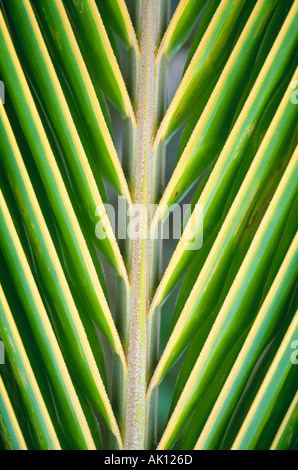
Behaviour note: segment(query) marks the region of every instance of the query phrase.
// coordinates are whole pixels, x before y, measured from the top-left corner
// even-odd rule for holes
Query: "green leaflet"
[[[65,7],[69,14],[78,33],[78,41],[81,51],[86,59],[89,70],[93,72],[93,76],[97,78],[102,89],[105,94],[111,101],[122,113],[124,117],[128,117],[135,123],[135,118],[133,109],[119,66],[111,46],[103,23],[94,0],[81,0],[78,2],[65,2]]]
[[[296,149],[260,226],[230,290],[226,298],[196,363],[170,420],[158,448],[168,448],[175,440],[181,428],[192,409],[194,402],[198,400],[211,377],[217,369],[219,362],[225,355],[235,340],[235,332],[247,327],[253,318],[255,296],[253,292],[258,293],[257,285],[266,274],[266,265],[270,259],[283,223],[297,189],[297,149]],[[170,355],[166,349],[149,387],[149,392],[164,373],[165,369],[162,365],[168,362],[166,358],[173,360],[177,352],[179,341],[175,340],[175,351]],[[177,336],[177,330],[183,339],[183,335],[178,321],[172,337]],[[185,312],[189,309],[186,303]],[[180,320],[184,316],[183,311]]]
[[[264,21],[264,13],[260,12],[268,7],[267,0],[258,2],[241,36],[238,41],[193,133],[184,152],[179,161],[161,200],[152,224],[156,223],[167,215],[168,209],[173,203],[178,202],[212,160],[221,148],[220,142],[224,143],[226,135],[221,142],[221,133],[224,129],[226,118],[226,106],[231,100],[229,85],[233,82],[235,87],[239,86],[239,82],[234,82],[236,75],[239,78],[247,65],[245,50],[251,50],[251,40],[247,41],[247,34],[253,35],[257,22],[253,21],[258,17],[261,25]],[[221,199],[225,187],[230,183],[249,143],[255,129],[268,103],[279,84],[294,54],[298,35],[295,25],[298,13],[295,5],[293,5],[272,48],[264,65],[238,118],[223,148],[217,167],[218,168],[221,161],[223,167],[221,176],[217,176],[217,171],[212,172],[214,177],[209,179],[208,190],[213,183],[213,189],[209,194],[208,201],[204,202],[205,213],[212,199]],[[258,28],[255,33],[260,33]],[[220,191],[215,190],[220,187]]]
[[[217,448],[221,436],[227,425],[229,419],[253,367],[266,344],[272,336],[278,324],[284,303],[295,283],[298,272],[298,248],[297,244],[298,238],[296,235],[266,298],[250,331],[238,357],[229,375],[204,428],[196,445],[196,449],[208,449]]]
[[[200,93],[193,97],[190,114],[185,126],[179,145],[177,163],[184,150],[212,92],[227,61],[236,42],[244,27],[253,6],[253,2],[246,3],[245,7],[241,13],[239,18],[235,26],[236,33],[232,35],[228,44],[218,57],[218,62],[212,66],[212,73],[209,77],[206,87],[200,86]],[[233,120],[237,118],[257,77],[276,38],[276,34],[280,29],[287,15],[292,4],[292,0],[287,0],[282,3],[278,2],[269,20],[269,25],[263,37],[257,57],[246,78],[242,93],[241,99],[235,112]],[[202,37],[204,30],[201,33],[201,23],[198,31]],[[211,18],[206,18],[208,25]],[[240,21],[239,27],[237,27]]]
[[[20,295],[33,330],[49,374],[51,377],[59,398],[64,405],[64,418],[69,425],[73,430],[73,439],[79,447],[88,448],[93,448],[94,446],[87,424],[71,382],[69,375],[44,307],[34,280],[26,259],[1,191],[0,196],[0,202],[1,210],[0,215],[1,221],[0,228],[1,246],[7,263],[14,278],[14,282],[19,286]]]
[[[1,436],[3,440],[7,450],[25,450],[27,449],[25,441],[18,423],[12,406],[10,402],[9,397],[6,390],[3,381],[0,375],[0,426]]]
[[[298,311],[294,317],[266,376],[249,411],[231,449],[253,449],[268,419],[269,413],[277,402],[279,393],[291,370],[295,365],[291,358],[291,348],[294,341],[296,341],[298,332]]]
[[[297,114],[297,110],[292,104],[291,99],[292,89],[290,84],[287,90],[258,152],[253,161],[250,173],[255,175],[251,180],[249,174],[243,183],[246,193],[244,206],[240,203],[236,210],[236,205],[234,204],[235,214],[237,210],[238,215],[231,219],[233,226],[230,233],[230,242],[237,237],[237,232],[233,233],[238,226],[238,229],[243,216],[253,201],[256,194],[260,187],[266,180],[268,173],[274,164],[279,158],[295,126]],[[211,198],[215,198],[212,190],[215,184],[218,188],[218,192],[222,194],[222,187],[217,184],[217,181],[220,177],[226,162],[226,153],[223,151],[202,193],[183,233],[171,260],[155,294],[151,305],[149,314],[153,314],[155,308],[162,303],[181,276],[191,257],[192,253],[191,246],[194,236],[197,236],[196,230],[202,230],[202,227],[196,224],[197,211],[200,210],[200,205],[203,205],[204,215],[203,221],[204,227],[204,240],[209,227],[213,227],[220,211],[217,211],[213,216],[212,211],[214,203]],[[207,203],[209,196],[211,200],[209,208]],[[222,197],[217,203],[222,206]],[[220,252],[223,254],[223,245]],[[203,246],[203,251],[207,248]],[[280,132],[276,133],[278,128]]]
[[[162,41],[157,54],[157,57],[164,55],[170,60],[186,41],[190,34],[201,11],[206,3],[206,0],[181,0],[179,3]]]
[[[136,55],[139,56],[140,54],[139,47],[134,29],[124,0],[96,0],[99,10],[102,16],[110,26],[111,28],[120,39],[126,49],[134,48]]]
[[[264,214],[262,210],[263,201],[261,199],[253,209],[253,213],[248,212],[248,216],[249,224],[241,229],[242,234],[238,236],[238,241],[235,245],[235,251],[230,263],[230,267],[227,275],[225,281],[218,289],[218,300],[210,304],[216,306],[210,309],[211,313],[198,330],[191,344],[180,372],[175,388],[174,396],[171,408],[176,404],[185,384],[198,356],[198,352],[201,351],[213,324],[233,282],[254,235],[259,224],[258,217],[262,218]],[[277,269],[273,269],[276,259],[276,255],[280,253],[280,243],[277,249],[269,272],[275,276],[282,261],[295,235],[297,228],[294,215],[297,210],[297,201],[294,201],[290,210],[281,239],[286,249],[282,249],[279,258],[280,262]],[[201,422],[203,413],[200,408],[208,409],[211,394],[216,394],[217,382],[221,383],[221,377],[220,372],[224,367],[223,363],[221,367],[205,394],[205,400],[206,404],[200,406],[196,417],[192,418],[196,431],[192,433],[188,432],[190,439],[192,436],[192,443],[188,445],[192,448],[195,443],[195,436],[198,436],[199,422]],[[183,294],[180,302],[180,309],[175,308],[176,317],[173,322],[175,324],[180,313],[192,289],[187,286],[186,299],[183,304]],[[260,287],[259,291],[262,292],[262,297],[268,293],[268,287],[272,284],[267,282],[264,288]],[[286,306],[288,298],[285,295],[284,303]],[[262,299],[256,307],[257,310],[262,303]],[[267,209],[265,204],[264,212]],[[188,443],[185,438],[184,443]],[[272,194],[269,195],[271,200]]]
[[[60,330],[63,339],[63,343],[74,363],[74,368],[79,374],[79,378],[82,383],[90,400],[96,408],[104,414],[109,423],[111,411],[105,412],[109,405],[101,378],[98,372],[89,343],[65,278],[51,239],[38,205],[35,195],[18,149],[3,107],[0,107],[1,119],[0,129],[5,145],[4,162],[13,185],[19,188],[15,195],[21,207],[20,211],[23,215],[27,229],[30,235],[40,269],[41,274],[54,302],[58,314]]]
[[[3,339],[7,356],[7,360],[10,360],[14,374],[22,393],[23,398],[26,404],[32,424],[32,428],[38,441],[39,445],[43,449],[60,449],[60,445],[37,383],[32,370],[26,353],[4,294],[2,286],[0,284],[0,334]],[[26,446],[23,440],[12,412],[9,402],[4,390],[2,405],[5,406],[7,417],[10,416],[10,425],[13,431],[11,435],[13,445],[22,447]],[[0,388],[5,387],[0,376]]]
[[[261,200],[253,209],[253,214],[248,213],[248,218],[253,220],[256,227],[250,223],[249,228],[244,226],[242,230],[242,234],[238,236],[238,241],[235,245],[235,251],[230,263],[230,267],[224,283],[218,288],[218,299],[211,303],[209,316],[203,321],[196,334],[188,350],[176,384],[171,407],[172,412],[177,402],[191,371],[206,340],[218,313],[233,282],[245,255],[253,238],[255,231],[259,224],[258,216],[262,219],[264,215],[260,209]],[[192,418],[193,425],[189,428],[188,435],[189,439],[184,439],[185,448],[192,448],[194,445],[199,432],[201,431],[204,423],[212,408],[212,400],[215,400],[219,393],[221,388],[223,377],[225,377],[226,372],[233,364],[235,357],[232,350],[223,361],[216,375],[210,384],[198,406],[198,410],[194,414]],[[297,224],[293,223],[294,227],[294,233],[290,231],[287,223],[293,219],[293,214],[297,209],[297,205],[294,200],[293,206],[288,216],[288,220],[285,226],[285,230],[280,239],[287,239],[288,243],[288,248],[296,232]],[[190,293],[191,288],[186,291],[186,299],[183,303],[180,309],[175,309],[175,313],[180,313]],[[260,288],[257,297],[260,297],[260,292],[267,294],[267,289]],[[257,310],[262,301],[255,303]],[[288,299],[286,295],[283,300],[285,305]],[[246,329],[240,336],[247,335]],[[282,259],[283,259],[286,253],[282,253]],[[212,307],[213,303],[216,306]]]
[[[220,5],[205,34],[202,42],[198,48],[186,72],[159,128],[156,136],[154,145],[156,146],[162,141],[170,137],[179,127],[183,122],[192,108],[195,97],[203,92],[207,85],[217,72],[217,67],[219,67],[222,59],[222,52],[229,44],[233,39],[234,28],[238,18],[245,4],[244,0],[237,1],[224,0]],[[232,78],[234,83],[237,83],[236,74]],[[249,53],[245,64],[249,65]],[[258,44],[257,38],[253,39]],[[201,2],[192,2],[198,4]],[[233,87],[230,88],[234,92]]]
[[[43,18],[43,24],[47,32],[47,37],[53,45],[56,56],[75,97],[76,104],[88,128],[89,136],[98,156],[100,156],[102,174],[116,190],[116,191],[124,196],[130,204],[131,199],[125,178],[113,143],[106,124],[94,89],[84,61],[77,43],[67,15],[61,0],[47,1],[49,0],[42,0],[36,5],[39,18]]]
[[[101,327],[115,349],[121,355],[125,368],[125,360],[122,348],[109,308],[99,281],[86,244],[63,181],[37,111],[25,78],[9,36],[2,14],[0,14],[0,44],[1,48],[0,67],[3,74],[13,102],[40,174],[63,237],[70,250],[70,254],[82,280],[81,288],[87,293],[86,298],[95,322]]]
[[[101,223],[107,235],[105,239],[101,240],[96,239],[97,245],[119,274],[127,280],[126,270],[111,227],[103,206],[102,200],[98,191],[94,178],[87,161],[86,156],[75,127],[55,71],[44,42],[32,9],[29,2],[22,0],[17,2],[13,1],[8,4],[11,13],[15,13],[17,30],[21,36],[22,44],[38,84],[51,120],[55,128],[71,170],[76,186],[85,210],[89,214],[90,226],[90,231],[94,231],[97,223]],[[102,213],[102,222],[98,221],[95,210]],[[21,22],[16,20],[22,18]]]
[[[189,53],[186,61],[183,76],[191,61],[204,34],[208,27],[208,26],[218,7],[221,0],[211,0],[207,2],[203,11],[202,17],[200,21],[193,41],[191,45]]]
[[[270,449],[273,450],[284,450],[291,449],[291,445],[295,445],[295,437],[297,434],[298,418],[297,420],[298,410],[298,391],[293,400],[273,442]],[[288,446],[290,442],[290,447]]]
[[[5,261],[5,260],[0,252],[1,274],[0,282],[5,288],[5,292],[8,304],[11,311],[17,328],[20,334],[22,342],[27,353],[29,361],[39,387],[41,394],[51,418],[58,439],[62,448],[65,449],[77,448],[77,444],[73,441],[71,427],[68,426],[66,420],[60,418],[64,416],[63,404],[55,392],[55,388],[51,388],[51,382],[47,374],[47,368],[36,342],[25,311],[19,298]],[[24,406],[24,396],[15,387],[11,387],[14,383],[11,365],[7,360],[5,365],[1,367],[1,371],[5,385],[9,388],[9,395],[13,401],[14,409],[24,435],[26,443],[29,449],[37,449],[40,447],[38,441],[38,433],[36,439],[32,439],[34,436],[30,430],[28,434],[28,424],[33,417],[30,406],[27,410]],[[97,449],[101,449],[101,442],[98,430],[94,425],[94,413],[89,404],[78,388],[76,381],[77,371],[72,374],[72,370],[69,369],[74,387],[79,399],[95,444]],[[37,272],[36,283],[48,314],[51,322],[53,319],[47,300],[43,294],[40,281],[40,274]],[[65,349],[63,344],[59,342],[60,350]],[[53,324],[56,335],[58,333]],[[59,341],[59,331],[57,337]]]
[[[287,139],[283,139],[283,145],[286,145],[286,149],[279,150],[279,154],[270,168],[266,178],[261,181],[254,197],[243,216],[240,229],[237,236],[234,240],[233,252],[230,259],[230,269],[222,285],[218,287],[218,296],[220,293],[220,299],[224,297],[229,289],[257,228],[271,199],[273,194],[287,164],[295,148],[295,127],[288,144]],[[212,233],[209,235],[204,232],[204,243],[202,248],[196,252],[193,258],[192,251],[184,252],[179,264],[179,269],[175,270],[173,275],[174,281],[181,268],[186,267],[192,258],[192,261],[186,275],[175,307],[175,311],[172,324],[175,324],[194,285],[202,267],[215,240],[217,234],[221,227],[243,181],[255,154],[255,149],[258,148],[259,139],[262,139],[264,135],[264,129],[268,129],[269,124],[263,116],[262,122],[265,122],[265,127],[260,126],[256,143],[252,142],[240,167],[231,190],[224,210],[221,217],[214,226]],[[297,206],[294,202],[280,242],[275,254],[274,259],[264,290],[263,295],[267,292],[278,269],[285,255],[291,241],[296,230],[296,226],[294,212]],[[283,154],[282,160],[278,157]],[[291,134],[289,125],[289,135]]]

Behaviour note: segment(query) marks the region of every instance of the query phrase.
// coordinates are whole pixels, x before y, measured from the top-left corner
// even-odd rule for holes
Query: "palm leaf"
[[[298,317],[296,313],[280,347],[254,401],[242,425],[233,445],[232,449],[251,449],[257,441],[260,435],[272,408],[276,402],[279,393],[290,372],[293,365],[288,359],[288,350],[294,339],[297,335],[297,323]],[[262,410],[260,413],[260,407]]]
[[[12,406],[8,395],[4,385],[1,376],[0,379],[0,387],[1,395],[0,393],[1,417],[0,425],[1,431],[1,435],[5,441],[6,448],[12,450],[26,450],[27,448],[25,441],[18,423]]]
[[[5,364],[0,363],[0,448],[13,449],[231,449],[297,449],[297,440],[297,248],[297,92],[297,0],[253,0],[179,0],[170,17],[171,2],[125,0],[0,0],[0,76],[1,80],[0,127],[0,336],[5,352]],[[178,202],[191,202],[179,225],[182,234],[164,267],[162,229]],[[183,54],[184,71],[172,100],[167,103],[168,72]],[[106,205],[117,196],[123,197],[117,225]],[[166,159],[174,171],[167,171]]]
[[[296,394],[283,421],[277,434],[272,444],[271,449],[282,450],[287,450],[289,447],[289,441],[293,449],[295,445],[293,436],[297,435],[296,434],[297,424],[297,394]]]

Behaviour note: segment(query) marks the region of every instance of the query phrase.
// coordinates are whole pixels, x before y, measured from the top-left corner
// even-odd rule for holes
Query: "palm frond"
[[[129,0],[0,0],[0,76],[1,80],[0,129],[0,336],[5,352],[5,364],[0,363],[0,449],[107,449],[297,449],[297,301],[298,249],[297,226],[298,155],[297,146],[297,0],[180,0],[170,19],[171,2]],[[184,216],[180,239],[164,267],[162,229],[177,203],[191,202]],[[182,55],[184,70],[172,100],[167,102],[168,71]],[[119,195],[123,203],[117,226],[107,207]],[[116,237],[116,227],[127,233]]]

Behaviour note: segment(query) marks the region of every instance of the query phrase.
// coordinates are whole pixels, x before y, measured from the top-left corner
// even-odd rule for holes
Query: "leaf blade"
[[[250,409],[233,444],[232,449],[253,449],[273,407],[277,400],[279,392],[288,375],[293,364],[290,360],[289,355],[289,349],[293,341],[297,338],[298,328],[298,311],[296,313],[278,351]]]
[[[52,378],[54,384],[58,391],[58,395],[64,403],[63,408],[65,415],[65,419],[70,423],[74,433],[74,438],[81,447],[86,448],[94,448],[94,444],[76,395],[59,347],[40,296],[28,263],[12,221],[7,207],[1,191],[0,192],[0,210],[1,226],[0,230],[2,250],[11,272],[19,284],[20,295],[25,308],[32,328],[44,358],[45,363],[49,374]]]
[[[140,57],[140,52],[139,45],[137,40],[135,31],[132,24],[131,19],[128,12],[126,4],[124,0],[107,0],[109,1],[101,0],[97,0],[98,7],[101,13],[107,20],[111,26],[115,33],[120,39],[126,49],[133,48],[137,57]]]
[[[295,26],[298,14],[296,4],[294,3],[281,29],[264,65],[238,118],[222,150],[222,154],[226,152],[226,168],[232,176],[232,168],[236,168],[246,149],[254,129],[275,89],[278,85],[295,50],[298,35]],[[230,81],[230,67],[234,62],[234,53],[237,57],[239,52],[236,45],[229,62],[219,80],[183,154],[181,157],[161,200],[152,224],[154,225],[166,215],[169,207],[180,199],[199,175],[194,169],[202,165],[206,158],[210,158],[210,154],[204,146],[205,138],[209,135],[208,142],[213,142],[214,133],[208,134],[213,125],[213,112],[223,98],[221,94],[222,85],[226,84],[225,74]],[[213,171],[207,186],[211,185],[211,181],[224,185],[217,178],[216,171]],[[260,9],[256,7],[248,23],[253,29],[253,22],[254,14],[260,13]],[[238,44],[238,48],[246,38],[243,34],[242,40]],[[260,7],[264,8],[265,2]],[[209,119],[212,126],[208,125]]]
[[[297,429],[297,424],[298,402],[298,392],[297,392],[290,406],[274,440],[270,448],[272,450],[284,450],[288,449],[289,445],[289,441],[293,438]]]
[[[5,145],[3,161],[13,188],[17,188],[15,194],[19,204],[19,208],[28,231],[31,235],[32,244],[44,283],[47,287],[59,314],[64,342],[64,347],[70,351],[70,355],[74,358],[74,366],[78,373],[79,380],[83,384],[94,407],[102,400],[99,410],[105,415],[108,422],[113,422],[107,395],[100,375],[96,365],[94,356],[85,331],[86,325],[82,323],[53,244],[23,162],[3,107],[0,107],[0,114],[1,118],[0,131]],[[115,429],[115,422],[111,428]],[[108,413],[104,412],[108,408]]]
[[[0,416],[1,414],[0,424],[1,434],[6,445],[6,449],[13,450],[26,450],[27,448],[26,444],[19,425],[16,418],[13,408],[1,377],[0,375]]]
[[[297,276],[298,256],[298,235],[295,236],[292,243],[268,294],[248,335],[236,361],[229,375],[199,438],[196,444],[196,449],[209,449],[217,446],[220,435],[220,430],[227,426],[228,414],[232,412],[252,369],[266,343],[274,331],[282,306],[295,282]]]
[[[245,2],[242,0],[238,2],[234,1],[224,0],[220,5],[215,14],[205,34],[203,39],[182,79],[178,89],[157,132],[154,145],[157,146],[159,142],[163,141],[171,136],[183,122],[192,106],[196,94],[199,88],[204,89],[206,81],[210,80],[210,76],[217,63],[226,43],[228,43],[232,31],[232,27],[240,14]],[[192,2],[196,5],[200,2]]]
[[[96,223],[102,224],[107,237],[97,241],[97,246],[112,265],[118,274],[122,276],[128,285],[128,280],[125,266],[111,226],[105,211],[102,200],[93,175],[87,160],[85,152],[72,119],[68,106],[40,31],[30,3],[23,0],[19,2],[11,1],[8,6],[11,12],[16,18],[17,29],[20,35],[25,52],[37,79],[38,85],[53,124],[59,137],[79,194],[84,205],[90,216],[90,229],[94,230]],[[96,214],[102,214],[100,221],[95,220]]]
[[[182,46],[189,36],[199,15],[207,0],[180,0],[180,1],[160,45],[157,55],[158,58],[164,55],[170,60],[174,55]]]
[[[232,286],[224,302],[193,370],[170,420],[160,443],[160,448],[168,448],[174,440],[179,430],[192,408],[194,397],[198,400],[199,395],[202,391],[211,375],[215,370],[218,364],[219,357],[223,357],[230,342],[236,340],[233,336],[238,328],[243,328],[248,321],[250,307],[254,299],[253,292],[257,292],[256,286],[266,271],[264,267],[270,258],[270,254],[273,249],[275,237],[278,233],[295,195],[298,183],[296,181],[298,148],[296,149],[267,211],[257,232],[246,256],[239,270]],[[149,386],[148,395],[160,379],[178,351],[169,351],[166,346],[164,354]],[[179,319],[170,340],[177,347],[177,339],[181,334]],[[185,311],[189,308],[186,303]]]
[[[72,88],[76,101],[76,103],[81,113],[85,118],[93,145],[97,152],[101,157],[101,170],[103,175],[117,191],[125,197],[130,204],[131,198],[125,177],[117,155],[117,153],[107,127],[89,75],[77,43],[67,15],[61,0],[42,0],[37,6],[46,22],[50,34],[55,47],[56,53],[60,59],[61,66]]]
[[[228,224],[233,224],[235,230],[240,227],[241,221],[248,209],[261,185],[265,182],[273,162],[278,160],[283,143],[286,142],[294,128],[297,112],[291,101],[292,88],[290,84],[272,121],[242,185],[240,194],[237,196],[238,206],[235,203],[230,210],[229,222],[225,221],[225,228]],[[204,211],[204,235],[206,235],[205,229],[208,224],[208,205],[206,209],[206,203],[205,194],[208,199],[208,189],[212,195],[212,185],[208,186],[210,182],[209,180],[192,214],[166,270],[153,298],[148,315],[153,314],[154,309],[160,305],[171,291],[180,278],[185,268],[190,262],[192,255],[192,251],[191,246],[193,242],[193,233],[195,237],[198,237],[203,225],[197,223],[197,218],[202,206]],[[224,162],[225,157],[223,153],[217,162],[214,170],[215,174],[219,175],[221,166]],[[231,231],[231,236],[235,236],[237,232]],[[297,69],[293,77],[297,74]],[[246,199],[246,203],[242,202]]]
[[[63,181],[43,127],[30,91],[9,35],[2,13],[0,13],[0,42],[1,46],[0,65],[2,71],[14,105],[38,168],[49,199],[66,244],[70,249],[70,254],[74,260],[74,264],[82,281],[82,289],[89,293],[86,297],[94,319],[104,332],[112,345],[121,358],[125,369],[126,363],[122,346],[111,313],[89,253],[87,246]]]
[[[80,31],[80,37],[81,50],[85,52],[86,58],[90,50],[90,63],[95,66],[94,71],[98,77],[100,70],[94,65],[98,62],[104,69],[104,73],[101,72],[98,79],[105,94],[121,112],[124,117],[128,117],[135,125],[135,117],[131,101],[126,88],[119,66],[108,38],[102,19],[96,5],[95,0],[91,0],[80,3],[72,2],[65,2],[65,7],[74,23],[78,31]]]
[[[29,411],[35,434],[42,449],[60,449],[60,445],[54,428],[49,415],[33,372],[21,339],[5,296],[2,286],[0,284],[0,329],[8,356],[12,364],[13,371]]]

